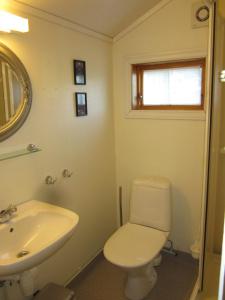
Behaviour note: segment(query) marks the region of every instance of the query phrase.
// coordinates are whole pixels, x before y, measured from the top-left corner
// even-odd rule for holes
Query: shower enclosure
[[[210,144],[209,159],[208,188],[208,195],[206,221],[205,242],[203,278],[203,291],[201,295],[201,299],[215,300],[219,299],[220,300],[225,299],[220,292],[220,296],[218,295],[219,285],[220,269],[222,270],[221,258],[223,237],[224,216],[225,204],[225,73],[221,72],[225,69],[225,20],[223,17],[223,9],[222,11],[223,1],[221,7],[219,0],[215,6],[215,19],[214,42],[213,67],[212,97],[211,118]],[[221,279],[220,290],[222,289],[222,281]]]

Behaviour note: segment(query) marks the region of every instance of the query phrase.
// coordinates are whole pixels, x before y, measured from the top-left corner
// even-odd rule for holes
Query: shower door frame
[[[218,12],[218,7],[215,1],[212,6],[212,12],[211,20],[212,22],[210,28],[211,29],[210,36],[211,34],[209,45],[209,58],[211,71],[209,69],[210,79],[209,85],[210,91],[209,104],[207,116],[206,127],[206,146],[205,159],[206,159],[204,176],[205,174],[204,186],[203,195],[204,193],[203,200],[202,225],[201,240],[201,245],[199,273],[199,287],[201,291],[203,288],[203,284],[205,264],[206,247],[207,227],[207,221],[209,221],[207,217],[207,213],[209,209],[209,193],[211,193],[209,190],[209,179],[210,172],[210,162],[212,159],[212,136],[213,124],[212,126],[214,108],[213,105],[216,95],[216,89],[219,83],[219,72],[217,63],[216,58],[218,54],[216,50],[216,32],[218,36],[218,32],[216,30],[220,21],[217,20]],[[222,257],[220,273],[219,296],[218,300],[223,300],[225,295],[224,287],[225,275],[225,223],[224,225],[223,244],[222,253]],[[213,251],[211,241],[209,247]],[[214,174],[216,174],[217,170],[213,169]],[[223,32],[223,38],[224,36],[224,30]],[[218,159],[214,157],[216,160]]]

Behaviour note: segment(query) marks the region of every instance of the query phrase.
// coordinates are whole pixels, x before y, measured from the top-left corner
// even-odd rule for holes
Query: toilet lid
[[[116,265],[127,268],[137,267],[142,266],[149,262],[156,257],[164,245],[167,239],[169,233],[167,232],[160,231],[156,229],[140,225],[128,223],[118,229],[109,239],[106,243],[104,247],[104,254],[107,260]]]

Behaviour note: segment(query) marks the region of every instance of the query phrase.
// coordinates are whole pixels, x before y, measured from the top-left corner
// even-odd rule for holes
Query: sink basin
[[[78,215],[71,211],[57,206],[34,200],[32,200],[17,206],[18,210],[11,220],[6,223],[0,225],[0,239],[1,243],[0,252],[0,277],[3,278],[11,275],[20,273],[36,266],[53,254],[64,245],[64,244],[72,235],[79,220]]]

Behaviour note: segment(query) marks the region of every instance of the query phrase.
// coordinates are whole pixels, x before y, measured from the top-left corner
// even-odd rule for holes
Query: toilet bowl
[[[127,223],[118,229],[105,244],[104,251],[104,255],[107,260],[113,264],[122,268],[128,273],[125,290],[125,294],[128,299],[135,300],[143,299],[150,291],[156,282],[157,276],[154,266],[159,263],[156,263],[158,256],[168,237],[168,233],[164,232],[148,227],[131,223]]]
[[[171,209],[170,200],[170,184],[167,179],[155,177],[151,177],[146,179],[138,179],[133,182],[132,191],[130,217],[130,221],[121,227],[109,238],[104,247],[104,255],[107,260],[113,264],[124,269],[127,273],[127,278],[124,291],[127,298],[131,300],[141,300],[147,296],[157,281],[157,274],[154,267],[160,263],[160,259],[159,255],[168,238],[170,226],[170,214]]]

